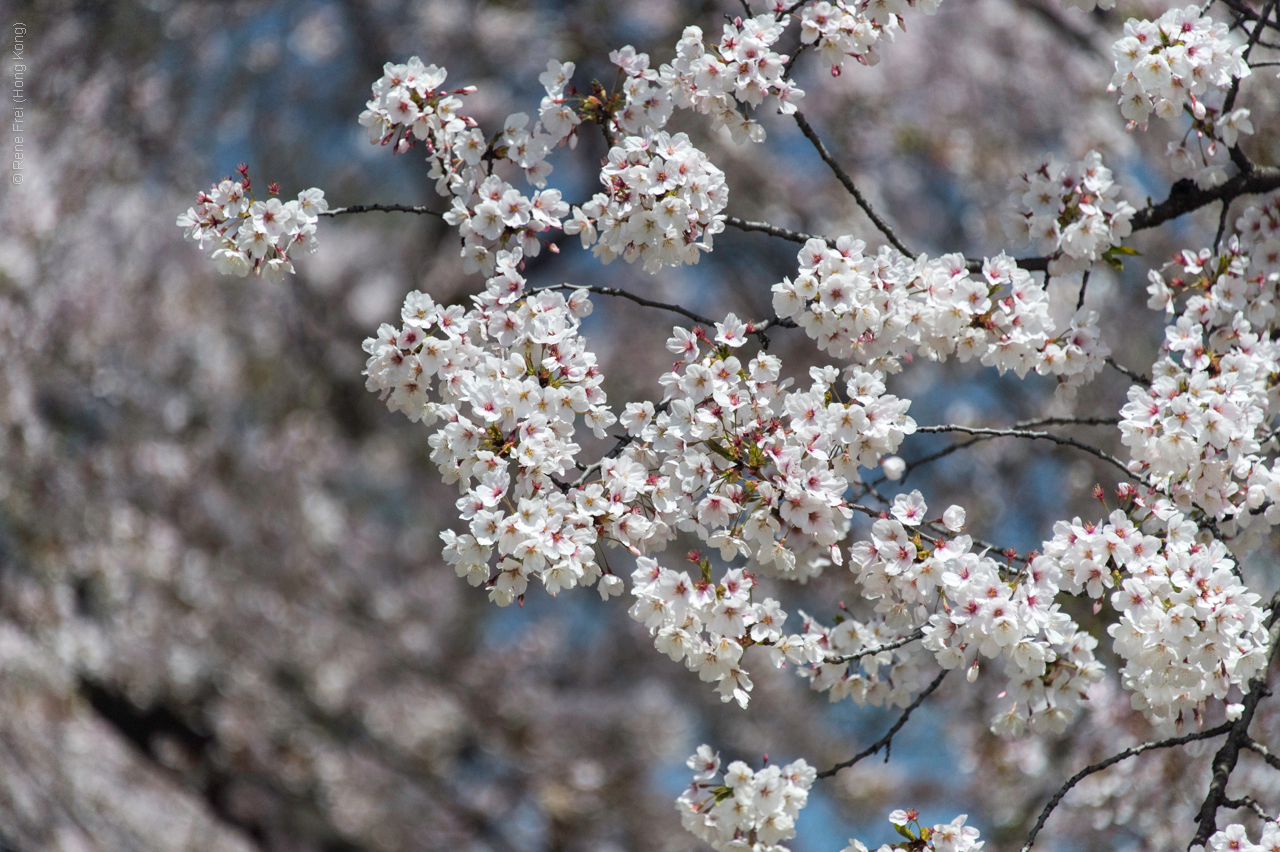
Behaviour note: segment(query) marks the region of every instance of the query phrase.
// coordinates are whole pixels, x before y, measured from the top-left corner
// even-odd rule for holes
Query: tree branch
[[[1028,852],[1052,812],[1071,789],[1086,777],[1146,751],[1176,746],[1225,734],[1231,729],[1231,723],[1225,723],[1214,728],[1160,741],[1147,743],[1127,749],[1099,762],[1086,767],[1075,774],[1056,792],[1041,812],[1025,843],[1021,848],[1021,852]]]
[[[443,218],[443,213],[424,206],[415,206],[395,204],[388,205],[380,204],[371,204],[369,205],[354,205],[336,208],[317,214],[321,216],[334,217],[341,215],[371,212],[403,212],[433,216]]]
[[[1280,187],[1280,168],[1252,165],[1251,171],[1238,173],[1222,184],[1208,189],[1201,189],[1188,179],[1179,180],[1171,187],[1169,195],[1164,201],[1139,210],[1131,221],[1133,232],[1152,228],[1216,201],[1226,201],[1245,195],[1267,193]]]
[[[818,773],[816,777],[821,778],[832,777],[841,770],[852,766],[883,748],[887,749],[891,744],[893,737],[906,723],[913,711],[919,707],[927,697],[939,687],[949,670],[943,670],[939,674],[904,711],[900,717],[881,739],[853,757],[845,761],[834,765],[826,771]],[[888,755],[886,750],[886,760]]]
[[[580,285],[564,283],[562,284],[533,288],[528,292],[535,292],[563,290],[585,291],[601,295],[624,298],[642,306],[665,310],[681,315],[705,326],[713,326],[715,321],[680,306],[648,299],[618,288],[593,285]]]
[[[803,244],[812,239],[818,239],[823,241],[830,247],[834,248],[836,244],[836,239],[826,236],[789,230],[763,221],[750,221],[727,215],[724,222],[728,225],[744,231],[757,231],[787,240]]]
[[[923,629],[917,629],[910,634],[897,640],[867,649],[845,656],[824,658],[823,663],[834,664],[840,664],[855,661],[864,657],[899,648],[924,637]]]
[[[1267,686],[1267,675],[1270,664],[1275,657],[1280,631],[1280,590],[1272,598],[1269,604],[1271,611],[1268,627],[1271,651],[1268,657],[1268,664],[1259,675],[1249,681],[1248,690],[1243,699],[1243,709],[1239,717],[1229,724],[1228,738],[1215,755],[1212,762],[1212,775],[1208,792],[1197,817],[1197,830],[1187,848],[1204,845],[1217,829],[1216,818],[1217,811],[1227,801],[1226,788],[1238,760],[1240,750],[1250,741],[1248,730],[1259,702],[1271,692]]]
[[[1035,440],[1048,440],[1061,445],[1075,447],[1113,465],[1123,472],[1126,477],[1131,476],[1126,465],[1116,457],[1099,449],[1075,439],[1050,433],[1018,429],[997,429],[969,427],[955,424],[945,424],[943,425],[917,427],[916,433],[936,433],[955,432],[977,436],[1000,437],[1014,437]]]
[[[867,201],[848,174],[832,156],[818,135],[801,112],[796,111],[794,117],[803,134],[810,140],[819,155],[828,165],[844,187],[853,197],[858,205],[881,233],[885,236],[892,245],[904,254],[912,258],[916,256],[897,236],[889,224],[877,214]]]

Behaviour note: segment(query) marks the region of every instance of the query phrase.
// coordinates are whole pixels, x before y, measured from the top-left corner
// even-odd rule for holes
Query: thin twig
[[[1105,363],[1132,380],[1136,383],[1145,386],[1149,386],[1151,382],[1149,378],[1120,364],[1110,356],[1105,357]]]
[[[585,291],[601,295],[624,298],[642,306],[665,310],[684,316],[698,323],[708,326],[714,325],[715,321],[675,304],[665,303],[645,298],[618,288],[593,285],[584,285],[565,283],[534,288],[529,292],[539,292],[549,290],[574,290]]]
[[[1280,757],[1272,753],[1263,745],[1252,738],[1247,738],[1243,744],[1244,747],[1254,752],[1263,758],[1266,763],[1275,769],[1280,770]]]
[[[1243,796],[1233,799],[1224,799],[1221,806],[1231,809],[1248,809],[1265,821],[1276,821],[1276,817],[1269,815],[1261,805],[1260,803],[1248,796]]]
[[[1042,810],[1021,851],[1026,852],[1031,849],[1036,837],[1045,824],[1049,816],[1069,791],[1080,781],[1090,775],[1149,750],[1176,746],[1225,734],[1231,729],[1231,723],[1225,723],[1214,728],[1159,741],[1146,743],[1120,752],[1104,760],[1086,767],[1075,774],[1056,792]]]
[[[878,229],[894,247],[907,256],[914,258],[915,254],[898,238],[889,224],[876,213],[848,174],[832,156],[816,132],[801,112],[796,111],[794,117],[803,134],[810,140],[819,155],[828,165],[848,192],[852,195],[858,205]]]
[[[823,240],[829,247],[835,248],[836,244],[836,239],[826,236],[795,231],[773,225],[767,222],[744,220],[737,217],[727,216],[724,223],[740,230],[761,232],[787,240],[803,244],[813,239]]]
[[[1086,269],[1083,274],[1076,308],[1078,312],[1083,307],[1086,295],[1091,270]]]
[[[934,433],[957,432],[974,436],[1013,437],[1034,440],[1048,440],[1061,445],[1077,448],[1113,465],[1123,472],[1126,477],[1130,475],[1127,466],[1116,457],[1097,448],[1072,438],[1057,435],[1052,433],[1017,429],[998,429],[971,427],[954,424],[917,427],[917,433]]]
[[[1119,418],[1113,417],[1044,417],[1030,420],[1019,421],[1014,424],[1014,428],[1027,428],[1036,426],[1059,425],[1084,425],[1089,426],[1116,425],[1120,422]]]
[[[822,662],[826,664],[839,664],[851,662],[859,659],[899,648],[924,637],[923,629],[917,629],[910,634],[897,640],[878,646],[866,649],[850,655],[824,658]]]
[[[387,205],[383,204],[371,204],[367,205],[353,205],[345,207],[334,208],[318,214],[322,216],[335,217],[340,215],[370,212],[404,212],[438,217],[443,218],[443,213],[424,206],[417,206],[394,204]]]
[[[881,749],[889,747],[895,734],[905,725],[913,711],[919,707],[927,697],[937,689],[950,670],[943,669],[937,676],[904,711],[900,717],[881,739],[853,757],[845,761],[834,765],[826,771],[818,773],[816,777],[824,778],[833,776],[843,769],[851,767],[865,758],[873,755]]]

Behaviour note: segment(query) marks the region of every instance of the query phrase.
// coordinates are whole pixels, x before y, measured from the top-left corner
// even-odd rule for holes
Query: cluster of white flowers
[[[915,810],[899,810],[890,813],[889,820],[899,834],[904,837],[904,842],[896,844],[883,844],[873,852],[923,852],[928,849],[934,852],[977,852],[984,846],[984,842],[979,840],[979,832],[976,828],[965,825],[967,814],[959,815],[949,823],[934,825],[931,829],[919,823],[919,813]],[[866,845],[855,839],[849,839],[849,845],[841,852],[871,852]]]
[[[845,59],[850,58],[865,65],[876,65],[880,59],[877,48],[882,37],[892,41],[898,31],[904,29],[904,14],[907,8],[915,8],[930,16],[936,13],[940,0],[836,0],[823,2],[803,5],[799,13],[801,21],[801,40],[804,45],[816,44],[822,61],[830,66],[834,77],[841,73]]]
[[[778,844],[795,836],[794,824],[800,810],[807,804],[809,791],[816,777],[816,771],[801,758],[781,768],[773,765],[754,771],[742,761],[731,762],[721,777],[719,755],[703,744],[686,762],[695,773],[692,783],[676,802],[685,829],[720,852],[786,852],[787,848]]]
[[[1121,414],[1122,441],[1131,452],[1130,470],[1171,495],[1181,510],[1199,509],[1221,524],[1220,531],[1230,539],[1242,531],[1255,538],[1280,520],[1280,468],[1266,464],[1262,448],[1270,439],[1267,429],[1280,396],[1274,377],[1280,373],[1280,343],[1272,339],[1277,313],[1277,273],[1247,277],[1251,262],[1234,236],[1221,253],[1184,251],[1174,264],[1179,273],[1168,280],[1159,270],[1149,272],[1149,305],[1173,313],[1175,295],[1190,293],[1176,322],[1166,328],[1165,355],[1154,364],[1151,386],[1133,385]],[[1266,217],[1247,211],[1240,224],[1262,223]],[[1254,240],[1261,236],[1262,227],[1252,232]]]
[[[690,109],[712,117],[713,128],[728,127],[735,142],[765,140],[765,130],[742,107],[759,107],[770,94],[776,97],[780,113],[793,114],[805,93],[783,75],[789,58],[771,49],[786,29],[786,23],[768,14],[724,24],[719,43],[705,43],[702,29],[696,26],[686,27],[676,47],[676,59],[653,70],[648,55],[628,47],[610,54],[611,61],[627,75],[624,87],[625,101],[613,118],[620,131],[634,136],[664,127],[675,108]]]
[[[629,612],[633,619],[643,622],[654,636],[657,649],[677,662],[681,660],[705,682],[715,681],[723,701],[735,700],[745,708],[753,682],[740,665],[744,649],[753,644],[773,644],[782,637],[781,628],[787,617],[776,600],[769,598],[760,603],[751,602],[756,580],[738,568],[727,571],[718,583],[711,582],[710,562],[699,558],[702,575],[696,581],[687,574],[661,567],[651,558],[641,557],[633,574],[632,594],[638,599]],[[799,636],[782,651],[773,649],[778,664],[785,655],[793,662],[809,661],[821,655],[815,647],[799,648]]]
[[[1235,226],[1240,242],[1241,253],[1249,257],[1250,263],[1248,274],[1252,278],[1257,276],[1261,290],[1274,298],[1274,289],[1280,285],[1280,195],[1274,195],[1264,202],[1248,206],[1237,220]]]
[[[580,318],[590,312],[590,303],[580,290],[567,299],[557,292],[527,292],[516,269],[520,254],[502,252],[497,259],[498,270],[470,311],[437,305],[429,296],[415,291],[405,299],[400,329],[384,323],[376,338],[365,340],[367,387],[383,395],[389,407],[430,424],[442,423],[430,438],[432,455],[446,482],[458,482],[464,493],[457,504],[461,518],[469,522],[469,533],[444,532],[445,558],[474,585],[488,584],[491,599],[504,606],[524,594],[530,576],[540,578],[550,593],[595,581],[602,577],[593,552],[602,515],[632,496],[624,491],[603,499],[601,487],[563,491],[557,478],[571,472],[579,446],[572,441],[578,414],[601,436],[615,418],[607,409],[595,358],[578,335]],[[614,577],[600,585],[601,595],[621,593],[621,580]],[[497,576],[491,578],[489,563],[495,547],[500,557]],[[430,399],[434,378],[439,401]]]
[[[724,231],[723,209],[729,196],[724,173],[690,142],[686,134],[660,131],[646,137],[628,136],[610,150],[599,177],[607,192],[597,194],[580,208],[573,208],[573,218],[564,224],[565,233],[579,234],[585,249],[598,239],[593,252],[606,264],[620,256],[630,263],[642,258],[645,270],[654,273],[664,265],[697,264],[701,251],[711,251],[714,234]]]
[[[799,254],[799,273],[795,280],[786,279],[773,287],[773,307],[780,317],[793,318],[824,351],[890,372],[900,369],[900,358],[914,349],[939,361],[953,353],[963,362],[977,357],[983,364],[1023,375],[1030,370],[1058,377],[1064,388],[1072,388],[1099,373],[1110,350],[1101,339],[1096,311],[1081,308],[1065,321],[1054,321],[1047,291],[1005,254],[984,261],[981,277],[970,277],[963,256],[948,255],[932,260],[924,256],[913,260],[886,246],[875,256],[863,256],[864,242],[843,236],[832,249],[820,240],[809,240]]]
[[[1096,600],[1111,588],[1110,602],[1120,617],[1109,629],[1117,654],[1126,661],[1121,674],[1125,688],[1133,691],[1132,704],[1154,724],[1180,722],[1188,712],[1198,715],[1200,706],[1210,698],[1225,700],[1233,687],[1245,689],[1248,680],[1267,666],[1266,614],[1256,605],[1261,596],[1248,591],[1234,571],[1235,564],[1220,541],[1203,542],[1201,531],[1166,500],[1156,499],[1149,508],[1135,489],[1127,489],[1126,499],[1133,499],[1137,516],[1145,518],[1146,533],[1119,508],[1111,513],[1107,523],[1058,522],[1037,564],[1060,573],[1062,589],[1073,594],[1084,592]]]
[[[838,542],[847,534],[851,512],[845,500],[850,483],[857,482],[859,466],[873,467],[915,430],[915,423],[906,413],[909,403],[887,392],[881,374],[850,369],[842,398],[836,384],[841,372],[833,367],[811,368],[809,389],[786,392],[791,380],[779,381],[781,361],[763,352],[745,364],[731,352],[744,343],[747,327],[731,314],[717,329],[715,341],[677,328],[667,347],[683,359],[659,379],[667,390],[670,410],[652,421],[648,406],[629,405],[622,424],[638,439],[628,449],[638,457],[663,456],[656,485],[664,503],[655,505],[671,525],[690,529],[728,560],[737,555],[751,558],[763,571],[789,579],[805,579],[818,573],[828,561],[843,562]]]
[[[1250,841],[1245,827],[1237,823],[1229,825],[1226,829],[1216,832],[1209,838],[1207,847],[1192,847],[1192,852],[1202,852],[1206,849],[1210,852],[1280,852],[1280,823],[1268,819],[1264,824],[1258,844]]]
[[[243,277],[249,274],[264,275],[271,281],[280,281],[286,273],[295,272],[289,253],[300,245],[314,253],[316,245],[315,233],[319,215],[329,209],[321,189],[313,188],[300,192],[296,199],[283,202],[277,197],[278,189],[272,184],[270,196],[266,202],[253,199],[246,167],[240,166],[238,178],[227,178],[198,195],[197,204],[178,217],[176,224],[186,230],[186,235],[203,249],[212,244],[212,256],[219,273]]]
[[[971,537],[958,533],[964,522],[964,509],[952,505],[939,520],[928,522],[928,507],[919,491],[896,497],[890,516],[874,522],[870,540],[856,543],[851,547],[851,566],[863,588],[863,595],[873,601],[890,626],[904,635],[922,625],[925,638],[922,645],[944,669],[966,667],[971,680],[978,675],[979,656],[1004,659],[1009,684],[1005,691],[1010,707],[993,721],[997,732],[1016,732],[1029,724],[1033,730],[1062,731],[1074,715],[1087,688],[1101,677],[1101,665],[1094,660],[1095,641],[1055,604],[1059,575],[1053,566],[1034,562],[1020,572],[974,551]],[[898,659],[879,660],[869,673],[841,672],[826,661],[811,667],[819,684],[829,680],[854,682],[843,689],[857,700],[868,693],[867,680],[873,688],[878,666],[889,663],[915,682],[916,663],[902,650]],[[924,526],[940,526],[954,537],[947,539],[925,535]],[[891,696],[901,705],[910,701],[909,688]],[[843,644],[836,636],[846,626],[842,622],[827,638],[832,645]]]
[[[1231,43],[1228,27],[1201,13],[1201,6],[1192,5],[1168,10],[1155,22],[1130,18],[1124,26],[1124,36],[1112,46],[1116,70],[1107,91],[1119,91],[1122,115],[1133,125],[1145,128],[1152,113],[1169,122],[1186,112],[1190,114],[1197,150],[1189,150],[1185,141],[1169,143],[1170,162],[1178,173],[1194,177],[1199,186],[1206,187],[1221,183],[1226,177],[1221,148],[1235,145],[1239,133],[1253,133],[1249,110],[1239,108],[1223,114],[1222,105],[1205,103],[1207,94],[1228,88],[1234,79],[1247,77],[1251,72],[1243,57],[1244,46]]]
[[[374,143],[392,146],[399,153],[420,144],[425,147],[438,194],[453,200],[445,221],[459,228],[463,238],[462,254],[467,270],[493,274],[497,251],[519,248],[525,257],[537,256],[541,248],[539,235],[559,226],[570,209],[556,189],[542,189],[552,168],[546,157],[574,130],[580,119],[566,104],[565,91],[575,66],[551,61],[540,79],[545,89],[538,122],[530,129],[526,113],[508,115],[501,133],[487,141],[474,119],[462,114],[462,96],[474,92],[474,87],[443,90],[447,71],[413,57],[405,64],[386,63],[383,76],[372,85],[373,95],[359,119]],[[528,196],[492,172],[494,164],[507,162],[522,170],[528,182],[541,190]]]
[[[1049,275],[1056,276],[1088,269],[1090,265],[1131,233],[1130,221],[1136,210],[1119,196],[1120,189],[1113,181],[1111,171],[1104,166],[1099,152],[1091,151],[1081,161],[1068,165],[1058,161],[1051,155],[1034,169],[1015,177],[1010,184],[1012,209],[1005,217],[1005,229],[1011,239],[1035,243],[1036,252],[1051,256]]]
[[[797,664],[805,664],[797,672],[808,681],[813,691],[826,692],[831,703],[847,698],[860,705],[906,707],[919,694],[921,665],[928,658],[909,643],[888,650],[874,651],[906,639],[915,627],[914,621],[898,607],[875,613],[873,618],[864,621],[843,613],[836,617],[832,626],[823,625],[801,610],[797,615],[801,620],[801,633],[776,642],[770,653],[788,655],[786,659]],[[784,661],[775,657],[776,665]]]

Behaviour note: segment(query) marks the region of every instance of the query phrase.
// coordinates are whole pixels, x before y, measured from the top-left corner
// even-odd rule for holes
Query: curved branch
[[[886,760],[888,756],[887,748],[891,745],[893,737],[906,723],[913,711],[919,707],[927,697],[939,687],[949,670],[943,670],[904,711],[900,717],[881,739],[853,757],[843,762],[835,764],[827,770],[817,774],[817,778],[832,777],[842,769],[851,767],[865,758],[874,754],[882,748],[886,748]]]
[[[1280,187],[1280,168],[1252,165],[1249,171],[1239,173],[1220,185],[1202,190],[1189,179],[1181,179],[1171,187],[1169,195],[1164,201],[1149,206],[1137,212],[1131,221],[1133,232],[1152,228],[1217,201],[1227,201],[1243,195],[1267,193]]]
[[[334,208],[318,214],[319,216],[334,217],[341,215],[371,212],[404,212],[438,217],[443,218],[443,213],[424,206],[417,206],[394,204],[387,205],[381,204],[372,204],[368,205],[353,205],[345,207]]]
[[[832,156],[818,135],[801,112],[796,111],[794,117],[803,134],[810,140],[819,155],[828,165],[844,187],[853,197],[858,205],[881,233],[885,236],[892,245],[904,254],[912,258],[916,256],[897,236],[889,224],[877,214],[867,201],[848,174]]]
[[[1099,449],[1075,439],[1050,433],[1018,429],[997,429],[968,427],[955,424],[943,424],[945,425],[917,427],[916,433],[935,433],[956,432],[975,436],[1002,437],[1014,437],[1035,440],[1048,440],[1061,445],[1075,447],[1113,465],[1123,472],[1126,477],[1132,476],[1126,465],[1116,457]]]
[[[562,284],[533,288],[528,292],[534,292],[562,290],[574,290],[585,291],[601,295],[624,298],[642,306],[665,310],[684,316],[702,325],[713,326],[715,321],[677,305],[655,301],[617,288],[592,285],[580,285],[564,283]]]
[[[1085,777],[1149,750],[1171,747],[1217,736],[1227,733],[1232,728],[1232,723],[1225,723],[1214,728],[1160,741],[1151,742],[1127,749],[1099,762],[1086,767],[1075,774],[1056,792],[1043,809],[1020,852],[1028,852],[1052,812],[1070,790]]]
[[[812,239],[818,239],[823,241],[830,247],[834,248],[836,244],[836,239],[826,236],[789,230],[763,221],[755,221],[745,220],[732,216],[726,216],[725,223],[740,230],[761,232],[787,240],[803,244]]]

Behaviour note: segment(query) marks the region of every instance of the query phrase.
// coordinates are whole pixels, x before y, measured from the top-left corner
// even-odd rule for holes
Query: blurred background
[[[443,206],[420,158],[369,145],[356,119],[384,62],[415,56],[448,68],[450,84],[479,86],[467,107],[491,132],[509,112],[536,110],[548,58],[578,62],[574,83],[614,79],[606,53],[629,42],[663,63],[687,23],[714,33],[738,1],[584,0],[580,2],[47,0],[0,4],[6,20],[26,23],[27,180],[0,195],[0,850],[679,850],[700,848],[681,828],[672,802],[690,777],[682,761],[702,741],[747,761],[805,759],[822,768],[877,739],[897,715],[811,695],[796,675],[751,662],[757,686],[749,710],[721,704],[708,686],[658,652],[621,602],[579,590],[552,599],[534,590],[522,609],[497,610],[441,561],[438,532],[452,521],[456,496],[428,460],[427,433],[364,391],[362,340],[395,316],[410,289],[461,304],[484,283],[463,273],[456,238],[435,218],[377,213],[320,221],[319,247],[284,284],[222,277],[173,222],[200,192],[244,162],[258,184],[323,188],[331,205],[383,202]],[[1114,12],[1063,11],[1054,0],[947,0],[933,19],[914,14],[877,68],[850,66],[836,79],[811,55],[797,64],[806,113],[864,190],[914,248],[979,255],[1008,247],[999,224],[1010,178],[1049,151],[1072,160],[1097,147],[1137,207],[1167,195],[1166,124],[1130,136],[1110,94],[1110,47],[1127,16],[1156,17],[1165,4],[1122,1]],[[984,733],[1000,673],[946,684],[895,741],[890,762],[869,762],[817,786],[791,848],[805,852],[890,840],[887,811],[915,805],[929,824],[966,811],[995,849],[1019,844],[1047,795],[1078,767],[1149,735],[1110,679],[1067,735],[1015,742]],[[1038,547],[1058,518],[1101,516],[1089,490],[1116,480],[1090,457],[1037,444],[993,440],[916,471],[900,486],[921,489],[932,507],[963,503],[974,534],[1022,550]],[[790,122],[766,115],[767,143],[739,148],[687,113],[675,119],[729,176],[729,215],[882,242]],[[795,271],[796,246],[755,233],[725,233],[699,265],[651,276],[619,262],[603,268],[572,239],[529,264],[530,280],[614,285],[711,315],[770,316],[770,285]],[[1123,765],[1081,786],[1041,839],[1046,849],[1160,849],[1183,837],[1207,771],[1194,749]],[[1064,404],[1046,379],[1001,379],[981,366],[917,362],[889,382],[919,422],[1001,426],[1044,413],[1113,416],[1125,399],[1123,378],[1111,371]],[[1119,362],[1147,373],[1161,338],[1161,317],[1145,308],[1145,269],[1212,240],[1218,210],[1209,209],[1133,240],[1142,253],[1120,274],[1098,268],[1087,291]],[[598,298],[587,324],[613,404],[658,396],[672,316]],[[1241,94],[1259,132],[1244,143],[1256,162],[1280,162],[1274,75],[1256,74]],[[572,202],[590,196],[603,143],[587,132],[576,150],[557,152],[550,181]],[[859,594],[845,572],[776,593],[824,620]],[[770,333],[788,374],[803,376],[818,354],[798,330]],[[1261,592],[1280,584],[1270,549],[1246,566]],[[949,445],[946,436],[913,436],[900,452],[909,462]],[[1081,426],[1070,433],[1116,451],[1115,429]],[[1257,730],[1279,729],[1261,711]]]

